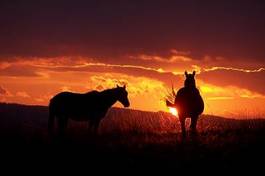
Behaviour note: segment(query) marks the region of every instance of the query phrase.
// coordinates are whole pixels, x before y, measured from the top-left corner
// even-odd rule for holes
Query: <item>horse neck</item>
[[[109,90],[106,90],[102,92],[101,93],[102,97],[104,100],[105,105],[108,107],[110,107],[118,100],[116,94],[115,95],[115,90],[111,89],[107,89]]]
[[[196,83],[195,82],[192,84],[185,81],[184,86],[185,88],[190,89],[196,89]]]
[[[185,89],[190,89],[191,90],[196,89],[196,86],[194,85],[192,86],[184,86]]]

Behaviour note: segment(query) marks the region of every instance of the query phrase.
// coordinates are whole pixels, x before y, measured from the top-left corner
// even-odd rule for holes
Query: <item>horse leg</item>
[[[191,116],[191,122],[190,127],[192,134],[196,134],[197,132],[196,128],[198,117],[199,116]]]
[[[59,116],[58,119],[58,129],[59,137],[64,137],[65,130],[67,126],[68,119],[67,118],[63,116]]]
[[[90,134],[92,130],[92,121],[89,120],[88,123],[88,133]]]
[[[186,135],[185,122],[185,117],[181,116],[179,116],[179,118],[181,126],[182,136],[185,137]]]
[[[96,135],[97,134],[97,130],[99,125],[99,121],[94,119],[92,120],[90,120],[89,125],[89,131],[90,131],[92,135]]]
[[[53,134],[54,130],[53,132],[54,125],[55,115],[51,113],[51,112],[50,110],[48,121],[48,133],[50,137],[53,137],[54,133]]]
[[[98,132],[98,128],[99,126],[100,120],[95,120],[93,124],[93,132],[96,136]]]
[[[95,126],[94,128],[95,124],[95,121],[93,120],[89,120],[88,125],[88,135],[91,136],[89,135],[94,135],[94,130]]]

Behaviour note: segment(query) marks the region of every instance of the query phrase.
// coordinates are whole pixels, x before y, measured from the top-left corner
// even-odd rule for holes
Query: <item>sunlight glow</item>
[[[169,107],[169,112],[175,116],[178,116],[178,113],[176,108]]]

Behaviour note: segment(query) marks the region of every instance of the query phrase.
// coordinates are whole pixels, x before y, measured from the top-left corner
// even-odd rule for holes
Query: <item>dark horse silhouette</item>
[[[176,95],[174,104],[171,103],[167,100],[166,102],[168,107],[173,107],[177,108],[178,112],[179,119],[181,124],[182,133],[185,137],[186,132],[185,127],[185,122],[186,118],[190,117],[191,121],[190,128],[193,133],[196,133],[196,127],[199,116],[203,111],[204,109],[204,103],[199,91],[196,87],[195,78],[194,80],[195,75],[195,71],[194,70],[192,74],[188,74],[186,70],[185,72],[186,80],[185,80],[183,88],[179,89]]]
[[[53,131],[54,121],[56,117],[58,121],[58,125],[59,135],[63,135],[64,131],[67,126],[68,119],[71,119],[79,121],[89,121],[89,126],[92,132],[96,133],[100,122],[105,116],[109,108],[117,101],[121,102],[124,107],[129,107],[130,104],[128,98],[128,93],[126,90],[126,86],[120,87],[117,84],[117,87],[112,89],[108,89],[101,92],[95,91],[88,92],[83,94],[67,92],[62,92],[56,95],[50,100],[49,108],[49,112],[48,127],[51,135]]]

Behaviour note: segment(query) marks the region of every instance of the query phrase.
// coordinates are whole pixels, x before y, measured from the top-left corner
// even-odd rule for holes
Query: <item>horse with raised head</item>
[[[171,104],[167,99],[167,105],[173,107],[177,108],[179,118],[181,125],[182,134],[185,136],[186,132],[185,126],[185,122],[186,118],[191,118],[191,121],[190,128],[193,133],[196,133],[196,127],[199,116],[203,112],[204,108],[204,103],[199,91],[196,87],[195,78],[195,72],[194,70],[192,74],[188,74],[185,70],[185,75],[186,77],[183,88],[179,89],[176,95],[174,104]]]
[[[129,107],[130,104],[128,98],[128,93],[126,90],[126,86],[120,87],[117,84],[117,87],[112,89],[107,89],[100,92],[96,91],[87,92],[83,94],[79,93],[66,92],[62,92],[56,95],[50,100],[49,109],[49,115],[48,124],[49,132],[52,133],[54,124],[55,117],[58,121],[58,125],[59,135],[63,135],[64,131],[67,126],[68,119],[79,121],[88,121],[90,129],[96,133],[101,120],[104,118],[109,108],[117,101],[121,102],[124,107]]]

